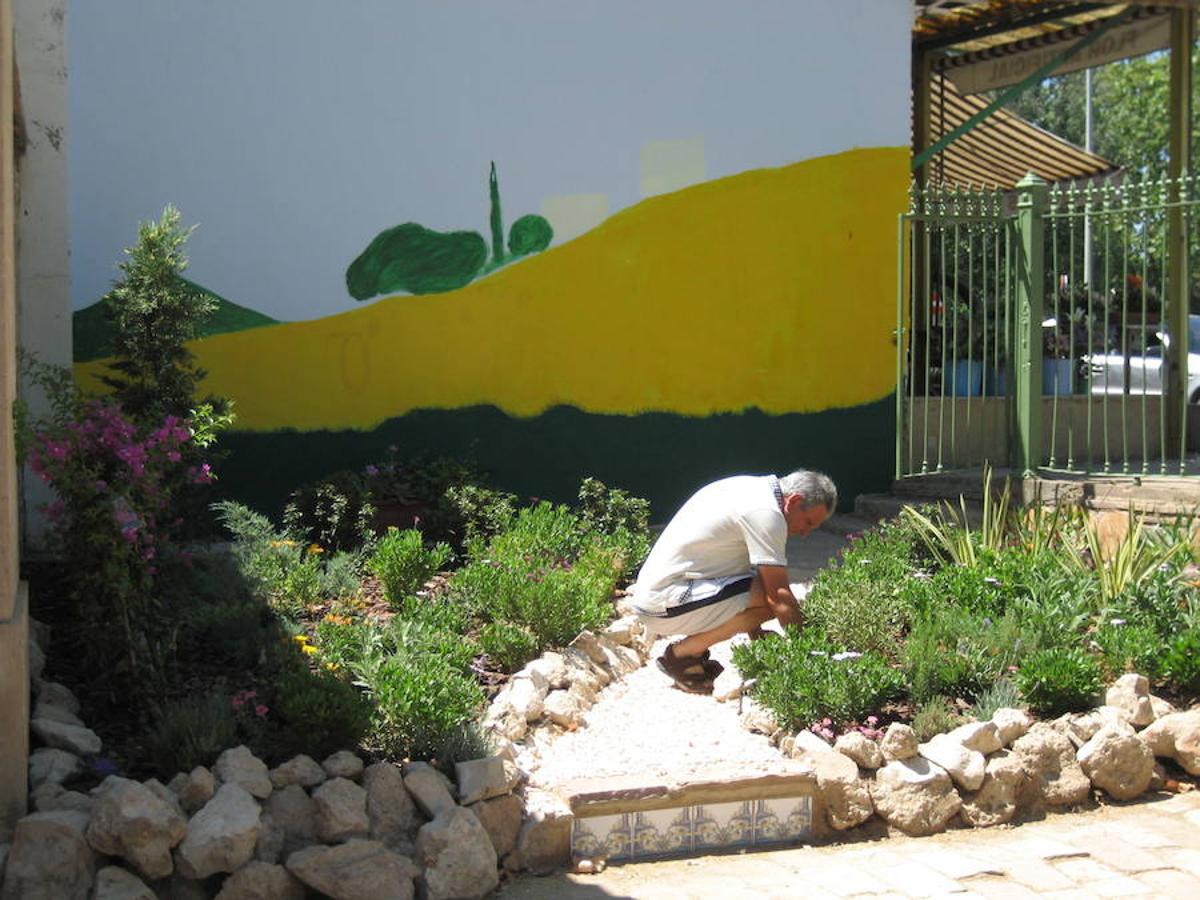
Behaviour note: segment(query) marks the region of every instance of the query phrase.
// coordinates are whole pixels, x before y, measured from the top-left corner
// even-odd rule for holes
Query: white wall
[[[496,160],[506,221],[542,210],[562,210],[564,224],[586,222],[639,201],[644,185],[671,187],[672,147],[683,184],[863,146],[907,145],[910,5],[906,0],[654,0],[359,0],[350,4],[311,0],[82,0],[69,5],[73,308],[91,305],[109,288],[122,248],[133,242],[138,221],[154,217],[171,201],[198,230],[190,243],[192,278],[233,301],[288,321],[339,312],[356,306],[344,288],[344,269],[378,231],[404,221],[488,234],[487,167]]]

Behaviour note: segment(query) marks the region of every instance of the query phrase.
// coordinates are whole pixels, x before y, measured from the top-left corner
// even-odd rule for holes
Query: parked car
[[[1130,331],[1127,343],[1128,357],[1122,353],[1119,343],[1108,353],[1094,353],[1084,357],[1089,374],[1091,394],[1126,394],[1126,372],[1128,369],[1128,394],[1133,395],[1157,395],[1163,392],[1162,361],[1169,337],[1158,332],[1146,335],[1146,348],[1143,356],[1143,340],[1142,331]],[[1190,403],[1200,403],[1200,315],[1189,315],[1189,340],[1187,394]]]

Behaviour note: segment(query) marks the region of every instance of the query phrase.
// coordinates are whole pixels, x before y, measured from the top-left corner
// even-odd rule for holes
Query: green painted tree
[[[492,240],[492,267],[496,267],[502,264],[505,258],[504,245],[504,233],[498,183],[498,178],[494,161],[492,160],[489,179],[490,209],[490,221]]]
[[[540,215],[529,214],[516,219],[509,232],[508,247],[511,256],[518,257],[546,250],[553,238],[553,230],[547,219]]]
[[[473,231],[439,232],[409,221],[381,232],[349,266],[346,273],[347,288],[352,297],[360,301],[382,294],[404,291],[415,295],[453,290],[468,284],[481,270],[488,257],[487,244],[481,235]]]

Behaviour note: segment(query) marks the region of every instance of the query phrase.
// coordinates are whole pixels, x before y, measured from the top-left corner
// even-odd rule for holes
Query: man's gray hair
[[[809,508],[815,506],[825,506],[831,514],[836,510],[838,496],[836,486],[826,474],[809,470],[799,469],[779,478],[782,495],[799,494],[805,499],[802,508]]]

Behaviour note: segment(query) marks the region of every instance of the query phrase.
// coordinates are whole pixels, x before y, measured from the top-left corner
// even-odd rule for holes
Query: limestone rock
[[[353,780],[358,778],[364,770],[364,762],[356,754],[343,749],[332,754],[322,762],[322,768],[327,775],[332,778],[343,778]]]
[[[258,861],[251,861],[227,878],[216,896],[216,900],[304,900],[306,892],[302,883],[282,866]]]
[[[1028,778],[1025,783],[1030,789],[1030,800],[1042,799],[1049,806],[1075,805],[1087,798],[1091,785],[1075,757],[1075,748],[1067,737],[1048,723],[1035,723],[1026,734],[1013,743],[1012,749],[1021,761]]]
[[[80,712],[80,702],[70,689],[60,683],[47,681],[42,683],[37,692],[37,700],[39,704],[45,704],[62,708],[77,716]]]
[[[920,757],[911,757],[901,760],[893,760],[876,772],[875,780],[870,786],[870,795],[876,811],[887,823],[912,836],[928,835],[943,830],[948,822],[960,809],[962,802],[949,775],[941,768]]]
[[[619,618],[610,623],[600,635],[618,646],[627,646],[631,644],[637,632],[641,627],[636,615],[627,615]]]
[[[455,769],[458,786],[458,804],[465,806],[508,793],[514,786],[500,756],[491,756],[457,763]]]
[[[566,729],[572,730],[580,726],[584,720],[584,714],[587,707],[579,693],[573,688],[569,690],[555,690],[547,694],[543,703],[543,713],[554,724]]]
[[[1156,757],[1164,757],[1172,759],[1184,768],[1190,775],[1200,775],[1200,707],[1188,711],[1168,714],[1156,720],[1138,735]]]
[[[74,753],[55,748],[38,748],[31,753],[29,759],[29,784],[32,789],[44,784],[61,784],[82,772],[84,767],[82,759]]]
[[[604,666],[593,661],[591,657],[581,649],[568,647],[561,653],[567,670],[569,680],[574,683],[580,680],[589,680],[593,682],[596,690],[609,684],[612,679],[612,675]]]
[[[1126,714],[1130,723],[1136,727],[1140,727],[1150,724],[1156,718],[1150,698],[1148,678],[1135,673],[1128,673],[1118,678],[1106,691],[1105,704],[1122,709]]]
[[[389,849],[409,855],[418,828],[424,821],[405,785],[401,770],[391,762],[380,762],[366,768],[362,777],[362,783],[367,792],[367,811],[371,838],[382,843]]]
[[[144,780],[143,785],[150,790],[161,800],[174,810],[178,815],[186,820],[186,814],[181,805],[177,795],[155,778],[152,777]]]
[[[523,716],[527,722],[533,722],[542,716],[543,705],[548,689],[544,681],[536,680],[528,675],[514,676],[495,698],[493,705],[500,704],[513,712],[516,716]]]
[[[216,790],[216,780],[212,772],[202,766],[197,766],[186,775],[179,789],[178,794],[181,805],[185,811],[191,814],[198,810],[211,800]]]
[[[570,808],[557,796],[543,791],[527,789],[525,797],[526,812],[517,839],[517,846],[513,853],[520,866],[536,874],[547,873],[567,864],[570,858],[570,841],[573,818]]]
[[[420,828],[417,837],[414,860],[423,870],[421,877],[424,888],[423,895],[430,900],[446,900],[452,898],[483,897],[498,886],[497,857],[490,838],[473,811],[457,807],[443,812]]]
[[[174,869],[170,850],[182,841],[187,829],[187,822],[182,813],[144,784],[110,775],[101,786],[86,834],[89,844],[100,853],[125,859],[140,875],[150,880],[161,879],[171,874]]]
[[[214,767],[214,774],[224,784],[237,784],[257,799],[267,799],[273,789],[266,764],[255,756],[246,746],[242,745],[221,753]]]
[[[1075,747],[1079,748],[1094,736],[1098,731],[1107,726],[1131,735],[1135,732],[1128,722],[1127,714],[1122,708],[1106,705],[1091,710],[1085,713],[1067,713],[1050,723],[1054,728],[1065,734]]]
[[[92,900],[156,900],[156,895],[144,882],[131,872],[118,866],[107,866],[97,871]]]
[[[39,699],[36,703],[30,718],[46,719],[80,727],[86,727],[84,722],[74,713],[63,707],[48,703]]]
[[[523,670],[530,673],[531,677],[539,677],[545,680],[548,690],[568,687],[569,683],[568,674],[563,655],[556,652],[546,652],[539,658],[527,664]]]
[[[1151,706],[1156,719],[1174,713],[1178,711],[1176,707],[1168,701],[1152,694],[1150,696]]]
[[[780,728],[773,714],[751,697],[743,705],[740,719],[742,727],[752,732],[768,735],[773,734]]]
[[[60,749],[79,756],[94,756],[100,752],[102,744],[98,735],[91,729],[49,719],[31,719],[29,728],[43,743],[50,747]]]
[[[594,664],[607,668],[609,661],[597,636],[592,631],[584,630],[570,642],[569,648],[584,653]]]
[[[871,770],[881,767],[885,763],[878,743],[857,731],[851,731],[838,736],[834,744],[834,749],[850,758],[861,768]]]
[[[86,813],[90,816],[96,802],[93,797],[78,791],[67,791],[59,784],[45,783],[30,793],[30,803],[36,811],[73,810]]]
[[[822,754],[836,752],[835,748],[823,739],[808,729],[803,729],[781,743],[781,750],[784,750],[785,754],[792,757],[800,757],[805,755]]]
[[[524,737],[528,730],[528,722],[524,714],[516,712],[497,695],[497,702],[493,702],[486,713],[481,726],[495,738],[503,740],[516,741]]]
[[[375,900],[410,900],[414,895],[413,881],[418,871],[411,860],[386,848],[380,842],[367,840],[352,840],[334,847],[314,846],[293,853],[286,860],[286,869],[310,888],[337,900],[359,900],[366,897]]]
[[[938,734],[927,743],[919,744],[919,754],[947,772],[956,785],[967,791],[975,791],[981,788],[985,775],[986,761],[982,753],[968,748],[947,734]]]
[[[254,855],[258,860],[271,863],[279,862],[295,851],[317,843],[316,828],[317,814],[315,801],[298,785],[290,785],[273,793],[262,805],[259,835]]]
[[[511,794],[472,804],[470,808],[476,815],[491,841],[498,858],[502,859],[514,849],[522,823],[523,803],[520,797]]]
[[[910,726],[900,723],[892,723],[887,729],[880,745],[880,749],[885,760],[889,762],[910,759],[918,755],[919,751],[918,742],[915,734]]]
[[[4,880],[0,895],[1,900],[88,900],[92,888],[97,861],[95,853],[84,837],[89,815],[75,811],[61,810],[29,814],[17,821],[4,869]]]
[[[318,839],[326,843],[338,843],[354,838],[367,838],[369,831],[369,822],[367,814],[367,793],[363,788],[344,777],[333,777],[316,788],[312,794],[315,811],[315,828]]]
[[[1034,721],[1030,715],[1023,710],[1014,708],[999,708],[993,715],[991,721],[997,726],[997,735],[1003,747],[1007,747],[1028,732]]]
[[[976,751],[985,755],[1001,750],[1003,746],[996,723],[990,720],[982,722],[970,722],[957,727],[948,732],[946,736],[970,750]]]
[[[293,784],[308,788],[316,787],[325,781],[327,776],[324,768],[309,756],[300,754],[287,761],[269,772],[269,778],[274,788],[279,789]]]
[[[1154,756],[1144,742],[1134,734],[1107,726],[1100,730],[1078,750],[1077,759],[1083,771],[1095,786],[1100,788],[1117,800],[1129,800],[1141,795],[1149,787],[1155,764]]]
[[[440,774],[429,763],[419,762],[405,764],[403,771],[403,777],[405,786],[417,805],[427,818],[433,819],[442,812],[454,808],[456,804]]]
[[[176,864],[181,874],[191,879],[203,879],[219,872],[233,872],[253,857],[259,831],[260,809],[252,795],[237,783],[224,783],[212,798],[188,823],[186,835],[175,852]]]
[[[833,750],[827,744],[825,751],[808,753],[806,759],[811,765],[817,777],[818,791],[824,802],[826,820],[830,827],[839,831],[855,827],[873,815],[874,808],[867,782],[859,777],[857,764],[849,757]]]
[[[1147,790],[1154,791],[1162,791],[1166,785],[1167,779],[1167,773],[1165,767],[1161,764],[1156,762],[1152,771],[1151,779]]]
[[[39,683],[44,672],[46,661],[46,657],[42,648],[36,640],[31,637],[28,643],[28,669],[30,680],[35,685]]]
[[[987,827],[1010,822],[1018,810],[1018,798],[1021,786],[1026,776],[1022,762],[1017,755],[1007,750],[1001,750],[988,758],[983,782],[977,791],[963,795],[963,803],[960,814],[964,821],[975,827]]]

